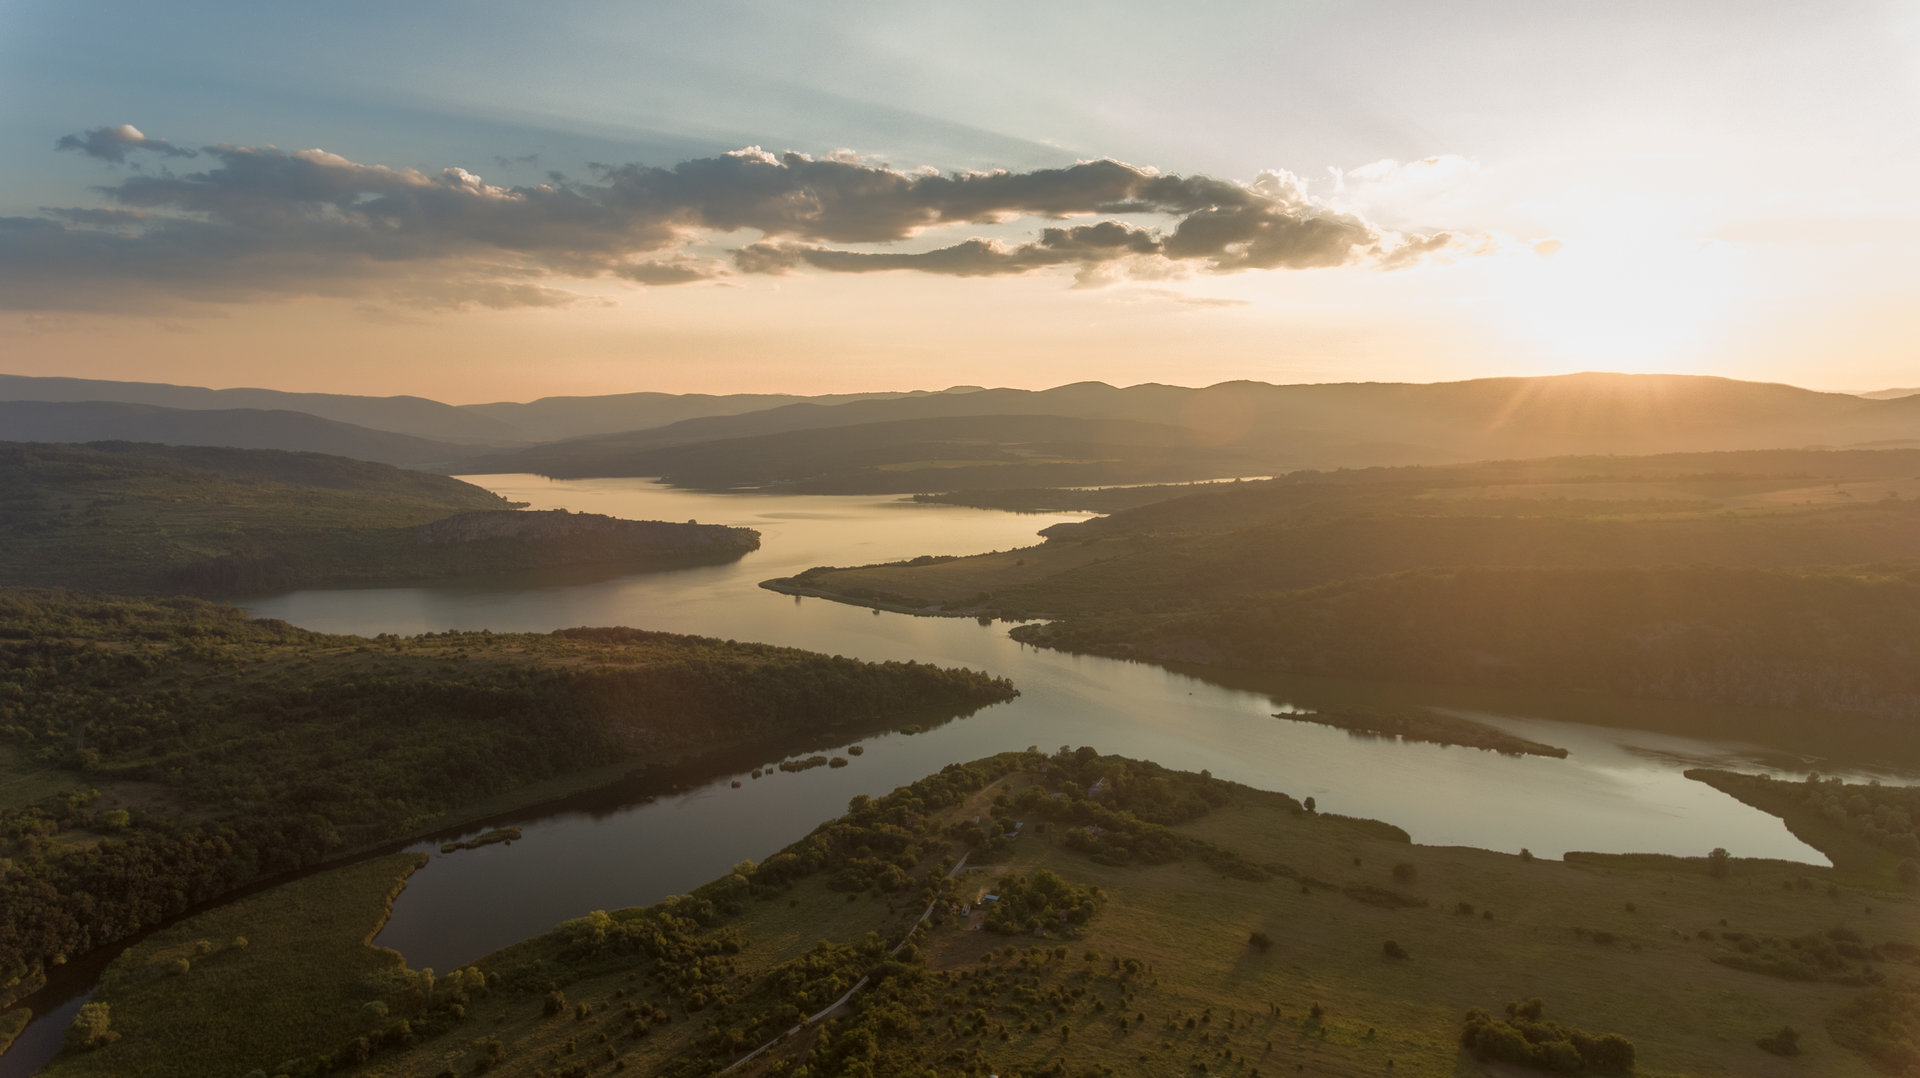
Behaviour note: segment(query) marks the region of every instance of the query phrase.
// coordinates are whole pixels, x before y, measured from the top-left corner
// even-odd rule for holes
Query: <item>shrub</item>
[[[185,975],[191,970],[191,962],[186,958],[182,957],[174,960],[170,966],[170,972],[176,976]]]
[[[567,1003],[566,998],[560,990],[554,989],[548,993],[544,1005],[544,1014],[549,1017],[559,1015],[567,1009]]]
[[[1249,946],[1262,953],[1269,951],[1273,944],[1271,937],[1263,931],[1253,931],[1249,938]]]
[[[1707,855],[1708,871],[1709,875],[1715,878],[1726,878],[1730,872],[1731,855],[1726,849],[1716,847]]]
[[[1393,865],[1392,874],[1394,880],[1402,884],[1411,884],[1417,877],[1418,873],[1414,865],[1406,862],[1400,862]]]
[[[117,1036],[110,1031],[110,1009],[108,1004],[101,1002],[92,1002],[81,1006],[63,1037],[66,1048],[91,1049],[111,1042]]]
[[[1799,1033],[1790,1026],[1786,1026],[1773,1034],[1756,1040],[1756,1044],[1765,1051],[1782,1056],[1793,1056],[1799,1054]]]
[[[1467,1012],[1460,1044],[1482,1061],[1498,1060],[1544,1070],[1563,1072],[1586,1070],[1607,1073],[1626,1073],[1632,1071],[1636,1052],[1631,1042],[1618,1034],[1595,1035],[1545,1019],[1543,1001],[1536,998],[1508,1003],[1505,1021],[1477,1008]]]
[[[1410,956],[1403,946],[1392,940],[1387,940],[1383,945],[1383,954],[1390,959],[1405,959]]]

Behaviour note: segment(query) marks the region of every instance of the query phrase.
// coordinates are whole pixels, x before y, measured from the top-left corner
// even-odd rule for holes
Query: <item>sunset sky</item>
[[[0,30],[0,372],[433,397],[455,403],[634,390],[803,392],[1105,382],[1434,380],[1594,369],[1707,373],[1849,391],[1920,383],[1920,4],[1859,2],[1049,3],[218,4],[3,0]]]

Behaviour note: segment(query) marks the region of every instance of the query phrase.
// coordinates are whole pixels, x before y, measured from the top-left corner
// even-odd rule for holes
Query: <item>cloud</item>
[[[913,272],[966,278],[1070,269],[1080,287],[1191,274],[1352,266],[1399,267],[1459,245],[1453,233],[1397,233],[1314,197],[1297,176],[1271,171],[1245,183],[1199,175],[1176,175],[1108,159],[1022,172],[899,170],[841,149],[823,157],[753,147],[665,167],[593,164],[583,180],[550,171],[544,183],[504,186],[454,166],[435,173],[363,163],[323,150],[217,145],[186,151],[125,125],[67,137],[60,146],[114,162],[136,149],[208,160],[201,172],[135,173],[99,189],[109,205],[47,208],[38,217],[0,219],[0,289],[17,306],[94,308],[296,295],[346,296],[405,306],[465,307],[558,306],[585,300],[553,282],[600,278],[648,286],[700,282],[736,274]],[[968,238],[915,249],[933,234],[990,226],[1000,233],[1025,224],[1027,239]]]
[[[148,137],[130,123],[114,127],[103,126],[77,134],[64,135],[56,143],[56,150],[74,150],[86,155],[115,163],[124,163],[132,151],[145,150],[171,157],[191,158],[197,156],[196,151],[174,145],[165,140]]]

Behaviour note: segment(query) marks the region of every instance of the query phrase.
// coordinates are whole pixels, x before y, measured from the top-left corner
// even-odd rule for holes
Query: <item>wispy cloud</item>
[[[116,127],[106,126],[64,136],[56,142],[56,150],[73,150],[92,157],[116,163],[124,163],[134,151],[144,150],[170,157],[190,158],[197,156],[196,151],[175,145],[163,139],[150,138],[131,124],[123,124]]]
[[[965,277],[1071,269],[1083,286],[1128,279],[1153,280],[1184,273],[1404,265],[1462,244],[1455,233],[1396,233],[1311,195],[1290,173],[1266,172],[1250,183],[1164,173],[1107,159],[1026,171],[899,170],[842,150],[823,157],[748,149],[671,166],[591,165],[584,180],[550,172],[547,183],[501,187],[459,167],[437,173],[360,163],[326,151],[218,145],[188,151],[124,125],[66,137],[59,146],[118,163],[135,151],[211,159],[205,171],[133,174],[100,189],[109,206],[48,208],[38,217],[0,219],[0,281],[15,307],[95,307],[304,294],[374,297],[411,306],[553,306],[581,300],[554,282],[605,277],[644,286],[682,284],[738,274],[902,271]],[[1030,220],[1034,230],[1026,240],[975,238],[914,250],[930,230],[994,226],[997,233]]]

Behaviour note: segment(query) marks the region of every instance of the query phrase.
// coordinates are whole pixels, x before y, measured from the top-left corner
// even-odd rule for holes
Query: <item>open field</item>
[[[130,1075],[177,1078],[246,1074],[287,1043],[347,1041],[364,1029],[366,1002],[419,981],[394,951],[370,946],[407,877],[427,860],[422,854],[381,857],[272,888],[162,930],[129,948],[110,965],[91,1003],[107,1005],[114,1042],[88,1051],[68,1051],[42,1072],[49,1078],[118,1078]]]

